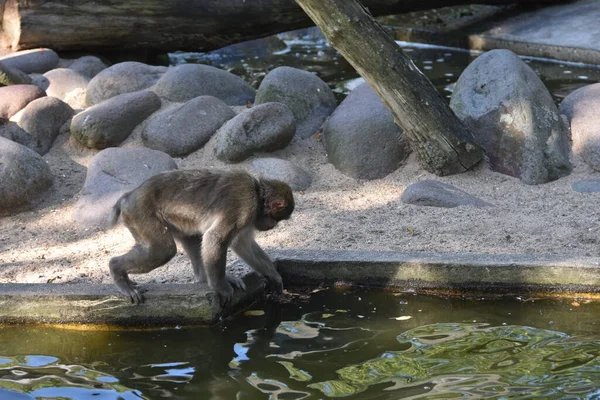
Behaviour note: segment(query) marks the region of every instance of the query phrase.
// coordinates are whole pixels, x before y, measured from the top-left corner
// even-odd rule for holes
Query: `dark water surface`
[[[312,294],[308,302],[282,305],[264,304],[255,306],[253,315],[241,315],[212,328],[176,328],[140,331],[77,331],[36,327],[0,326],[0,399],[137,399],[141,398],[212,399],[323,399],[344,396],[357,399],[446,399],[450,398],[491,399],[600,399],[600,303],[510,297],[496,300],[442,298],[406,293],[330,289]]]
[[[236,50],[223,52],[195,53],[171,53],[170,58],[171,64],[192,63],[203,63],[230,70],[257,86],[266,73],[279,66],[290,66],[315,73],[329,85],[340,101],[344,98],[350,90],[363,81],[349,63],[319,35],[309,34],[285,41],[283,49],[275,48],[265,54],[265,46],[247,46],[241,51]],[[403,42],[397,42],[404,52],[409,55],[415,64],[444,96],[449,99],[455,83],[464,69],[480,54],[460,49]],[[545,84],[557,104],[572,91],[584,85],[600,82],[600,66],[572,63],[557,62],[552,60],[523,57],[524,61],[529,64]],[[269,45],[274,40],[270,38]]]

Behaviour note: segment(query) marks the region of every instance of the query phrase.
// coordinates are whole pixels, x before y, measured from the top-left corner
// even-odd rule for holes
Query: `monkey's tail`
[[[121,213],[121,203],[124,199],[125,195],[119,198],[113,207],[111,213],[109,221],[109,227],[111,227],[115,226]]]

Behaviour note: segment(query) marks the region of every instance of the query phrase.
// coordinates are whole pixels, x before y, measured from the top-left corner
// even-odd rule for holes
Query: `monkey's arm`
[[[251,234],[247,232],[243,232],[235,239],[232,245],[232,248],[237,255],[257,272],[264,276],[269,282],[275,292],[279,294],[283,293],[283,285],[281,276],[277,271],[272,261],[269,257],[256,242]]]
[[[226,261],[227,251],[230,234],[227,233],[219,223],[215,223],[203,236],[201,247],[202,257],[204,267],[209,286],[217,292],[220,298],[220,303],[223,308],[232,300],[234,290],[226,278]]]

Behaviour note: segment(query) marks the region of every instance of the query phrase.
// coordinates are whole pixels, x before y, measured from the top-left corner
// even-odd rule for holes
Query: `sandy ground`
[[[468,173],[439,178],[421,169],[413,155],[404,166],[383,179],[368,181],[358,181],[343,175],[328,163],[322,143],[311,139],[295,139],[286,149],[270,154],[290,160],[310,172],[313,177],[313,185],[303,193],[295,192],[296,208],[292,220],[282,222],[275,230],[257,235],[258,242],[267,249],[312,249],[387,250],[406,252],[433,252],[524,253],[556,254],[567,257],[600,256],[598,243],[599,221],[598,194],[575,193],[570,186],[578,180],[599,177],[577,157],[573,158],[574,169],[571,175],[551,183],[535,186],[525,185],[517,179],[489,171],[484,162]],[[0,282],[110,282],[107,263],[111,257],[125,253],[134,241],[122,224],[108,231],[77,229],[72,218],[73,207],[85,179],[86,167],[95,152],[78,148],[71,143],[67,134],[63,133],[45,157],[55,177],[54,188],[34,210],[0,219]],[[422,179],[437,179],[456,186],[496,206],[485,208],[463,207],[449,209],[405,205],[399,199],[406,186]],[[165,266],[135,279],[141,282],[192,282],[192,272],[187,258],[180,249],[176,257]],[[183,159],[176,159],[181,170],[208,166],[225,168],[244,167],[248,162],[227,166],[213,156],[212,140],[202,149]],[[139,128],[123,146],[136,146],[139,142]],[[230,253],[230,262],[236,257]]]

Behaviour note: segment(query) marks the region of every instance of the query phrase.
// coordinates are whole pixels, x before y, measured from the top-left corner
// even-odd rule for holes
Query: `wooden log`
[[[483,150],[472,143],[472,136],[467,128],[454,113],[433,85],[375,20],[370,16],[357,0],[296,0],[321,30],[331,45],[344,56],[368,83],[390,110],[394,116],[396,124],[402,128],[421,164],[426,170],[441,176],[465,171],[483,159]]]
[[[312,25],[311,21],[293,0],[96,0],[92,1],[72,0],[0,0],[1,27],[0,32],[0,45],[5,52],[42,47],[47,47],[59,51],[105,51],[145,49],[160,52],[180,50],[191,51],[203,51],[222,47],[226,45]],[[364,0],[363,3],[373,15],[384,15],[468,3],[491,4],[526,3],[558,3],[562,0]]]

